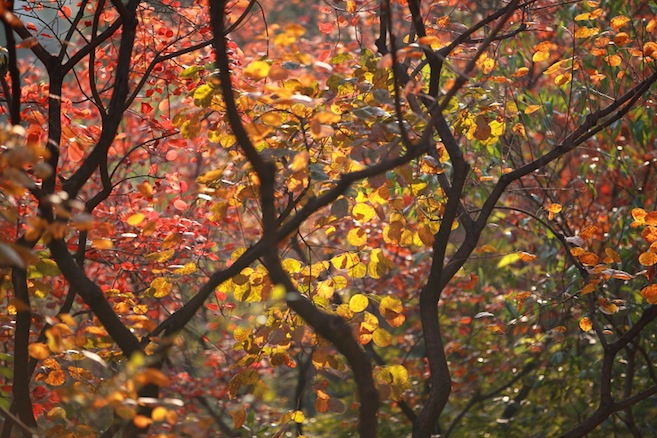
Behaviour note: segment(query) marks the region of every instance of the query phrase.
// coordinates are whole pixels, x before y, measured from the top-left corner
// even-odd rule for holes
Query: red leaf
[[[324,23],[319,23],[318,27],[319,27],[320,32],[324,34],[328,34],[332,32],[334,28],[334,24],[330,22],[326,22]]]

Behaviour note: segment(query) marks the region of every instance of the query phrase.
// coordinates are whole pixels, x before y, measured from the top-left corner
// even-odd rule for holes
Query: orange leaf
[[[579,256],[579,260],[584,264],[589,265],[594,265],[598,263],[599,259],[597,255],[593,253],[589,252],[585,252],[585,253]]]
[[[581,319],[579,323],[579,327],[582,328],[580,329],[586,332],[590,331],[593,327],[591,320],[587,317],[585,317]]]
[[[66,378],[65,372],[61,369],[55,369],[50,371],[44,381],[50,385],[55,386],[60,386],[65,382]]]
[[[545,207],[546,211],[556,214],[562,211],[562,205],[561,205],[557,203],[552,203]]]
[[[647,213],[644,209],[638,208],[634,208],[631,212],[633,219],[638,222],[643,223],[645,222],[645,217]]]
[[[519,252],[518,255],[520,259],[521,260],[525,262],[530,262],[536,259],[537,257],[536,255],[525,252]]]
[[[648,301],[648,303],[653,304],[657,304],[657,287],[656,283],[651,285],[647,286],[642,289],[641,292],[642,297]]]
[[[590,226],[580,231],[579,236],[583,239],[587,240],[594,236],[598,229],[596,226]]]
[[[40,360],[46,359],[50,355],[50,351],[46,344],[42,343],[34,343],[29,345],[28,349],[29,355],[35,359]]]
[[[642,265],[647,266],[651,266],[657,264],[657,254],[656,254],[652,252],[643,252],[639,257],[639,261]]]
[[[624,16],[620,15],[622,16],[617,16],[611,19],[611,27],[616,31],[617,31],[628,23],[630,20],[628,17]]]

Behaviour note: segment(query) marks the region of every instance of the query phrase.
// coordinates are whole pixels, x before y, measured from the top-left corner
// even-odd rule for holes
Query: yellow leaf
[[[42,343],[33,343],[28,346],[28,351],[29,355],[35,359],[40,360],[45,359],[50,356],[50,351],[46,344]]]
[[[359,263],[360,259],[358,255],[354,253],[346,252],[335,256],[331,259],[331,263],[335,269],[349,269]]]
[[[657,254],[656,254],[652,252],[643,252],[639,257],[639,261],[642,265],[647,266],[651,266],[656,264],[657,262]]]
[[[352,312],[356,313],[364,311],[368,307],[369,303],[368,299],[365,295],[361,294],[356,294],[351,297],[349,303],[349,308]]]
[[[164,250],[171,248],[178,244],[182,240],[183,234],[178,232],[174,232],[170,234],[162,241],[160,247],[163,251]]]
[[[599,30],[596,28],[590,28],[585,26],[578,28],[575,34],[575,38],[582,39],[590,37],[598,34]]]
[[[127,218],[126,222],[131,226],[135,226],[141,223],[145,218],[144,214],[140,213],[136,213]]]
[[[367,267],[364,263],[360,263],[360,262],[355,265],[349,268],[347,272],[350,277],[355,278],[363,278],[367,273]]]
[[[367,242],[367,235],[362,228],[354,228],[349,231],[347,235],[347,242],[354,246],[364,246]]]
[[[367,204],[361,203],[357,203],[352,209],[352,217],[356,220],[360,222],[367,222],[371,221],[374,217],[376,213],[373,207]]]
[[[261,119],[264,124],[270,126],[280,126],[283,122],[283,114],[278,111],[270,111],[261,115]]]
[[[383,298],[380,303],[379,308],[380,312],[385,316],[385,314],[391,311],[397,313],[401,313],[403,310],[403,305],[401,301],[398,297],[388,295]]]
[[[560,86],[569,83],[572,79],[572,75],[570,72],[566,72],[566,73],[558,75],[555,79],[555,84]]]
[[[616,31],[618,31],[630,21],[628,17],[620,15],[613,18],[611,20],[610,24],[612,28]]]
[[[587,332],[591,330],[593,326],[591,321],[590,318],[586,317],[585,317],[580,320],[579,325],[581,329],[582,330],[586,332]]]
[[[293,159],[289,167],[293,172],[297,172],[305,169],[308,165],[309,159],[309,155],[308,151],[303,151],[296,154]]]
[[[380,347],[386,347],[391,345],[393,339],[391,334],[386,330],[381,328],[377,328],[372,334],[372,339],[375,344]]]
[[[538,63],[538,62],[542,62],[548,59],[550,55],[550,54],[549,50],[543,50],[535,52],[532,58],[533,62]]]
[[[289,273],[296,273],[300,271],[301,269],[301,264],[298,260],[290,258],[289,258],[282,260],[282,265],[284,270]]]
[[[157,298],[161,298],[165,297],[170,294],[172,288],[172,284],[164,277],[160,277],[155,279],[151,282],[150,286],[152,290],[153,297]]]
[[[258,80],[265,78],[268,76],[270,69],[269,63],[262,61],[257,60],[250,63],[243,71],[244,75],[253,79]]]
[[[303,412],[299,410],[296,410],[292,415],[291,419],[296,423],[303,423],[305,418]]]
[[[188,275],[195,272],[196,271],[196,267],[195,263],[191,262],[190,262],[181,267],[174,270],[173,273],[177,275]]]
[[[317,112],[313,118],[314,120],[318,120],[320,124],[330,124],[337,123],[341,120],[341,116],[332,112],[328,112],[325,111],[321,112]]]
[[[487,54],[484,53],[477,59],[476,64],[479,69],[485,74],[489,74],[495,67],[496,63],[494,58],[490,58]]]

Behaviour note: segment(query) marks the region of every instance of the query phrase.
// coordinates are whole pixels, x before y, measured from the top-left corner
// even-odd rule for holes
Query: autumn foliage
[[[654,436],[655,432],[657,282],[657,228],[654,84],[657,80],[657,14],[646,2],[489,1],[333,0],[328,2],[83,0],[77,4],[53,1],[0,4],[0,16],[8,32],[0,56],[0,297],[0,416],[4,419],[1,436],[361,436],[365,437],[496,436]]]

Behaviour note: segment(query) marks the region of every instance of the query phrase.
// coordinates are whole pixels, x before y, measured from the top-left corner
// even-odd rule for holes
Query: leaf
[[[305,418],[305,417],[302,411],[298,410],[294,412],[291,419],[296,423],[298,423],[300,424],[304,422]]]
[[[28,351],[29,355],[35,359],[40,360],[45,359],[50,356],[50,351],[46,344],[38,342],[40,343],[33,343],[28,346]]]
[[[309,161],[309,155],[308,151],[303,151],[296,154],[295,155],[290,165],[289,166],[290,170],[294,172],[298,172],[307,168]]]
[[[610,66],[615,67],[619,66],[622,62],[622,58],[620,56],[616,55],[610,55],[604,57],[605,60]]]
[[[532,61],[536,63],[542,62],[547,60],[550,56],[550,54],[549,50],[541,50],[535,52],[532,57]]]
[[[657,304],[657,285],[655,284],[651,284],[651,285],[644,287],[641,291],[641,296],[650,304]]]
[[[657,264],[657,254],[656,254],[652,252],[645,252],[641,254],[640,255],[638,259],[641,264],[645,266],[652,266],[656,264]]]
[[[554,80],[555,84],[559,86],[567,84],[572,80],[572,75],[570,72],[566,72],[566,73],[558,75]]]
[[[153,280],[150,285],[152,295],[156,298],[161,298],[165,297],[169,295],[172,289],[172,284],[164,277],[160,277]]]
[[[591,28],[584,26],[577,29],[574,36],[579,39],[589,38],[590,37],[598,34],[599,33],[599,29],[595,28]]]
[[[592,322],[591,322],[590,318],[586,317],[585,317],[580,320],[579,325],[582,331],[588,332],[589,331],[593,328]]]
[[[267,77],[271,68],[269,63],[264,61],[257,60],[250,63],[244,68],[243,73],[246,77],[257,80],[263,79]]]
[[[536,259],[537,257],[536,255],[525,252],[519,252],[517,253],[520,260],[524,262],[530,262]]]
[[[56,276],[61,274],[61,272],[55,261],[50,259],[40,259],[35,266],[36,270],[42,274],[48,276]]]
[[[141,213],[136,213],[127,218],[126,222],[130,225],[134,226],[138,225],[145,219],[145,215]]]
[[[487,244],[488,245],[484,245],[478,248],[476,252],[479,253],[496,253],[497,251],[497,249],[496,248],[492,246]]]
[[[545,210],[551,213],[557,214],[562,211],[562,207],[561,205],[556,203],[551,203],[553,204],[549,204],[545,209],[547,209]]]
[[[629,18],[625,16],[620,15],[611,19],[610,24],[613,29],[618,32],[618,31],[628,23],[631,22]]]
[[[541,108],[541,105],[529,105],[525,108],[524,113],[525,115],[531,114],[535,112]]]
[[[392,335],[386,330],[381,328],[377,328],[372,334],[372,339],[375,344],[380,347],[386,347],[392,344]]]
[[[593,253],[589,252],[585,252],[578,257],[581,262],[586,265],[594,265],[598,263],[599,259],[597,255]]]
[[[360,222],[367,222],[371,221],[374,217],[376,213],[373,207],[367,204],[361,203],[357,203],[352,209],[352,217],[356,220]]]
[[[232,409],[229,413],[233,420],[233,425],[235,430],[240,429],[245,424],[246,418],[246,410],[243,404],[239,403],[238,408]]]
[[[368,307],[369,303],[368,299],[365,295],[361,294],[356,294],[351,297],[349,303],[349,308],[352,312],[356,313],[364,311]]]
[[[510,265],[520,260],[520,255],[517,253],[510,253],[501,258],[497,264],[497,268],[500,269]]]
[[[54,386],[61,386],[66,380],[66,376],[65,372],[61,369],[52,369],[48,374],[44,380],[48,384]]]
[[[353,228],[348,232],[347,237],[347,242],[351,245],[360,247],[367,243],[367,235],[362,228]]]

